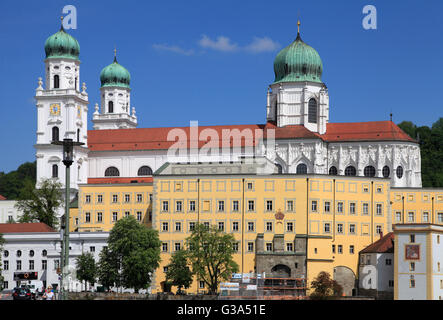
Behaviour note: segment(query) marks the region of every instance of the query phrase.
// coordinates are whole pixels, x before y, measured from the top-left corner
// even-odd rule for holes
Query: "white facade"
[[[15,200],[0,200],[0,223],[7,223],[13,221],[17,222],[19,218],[22,214],[22,212],[15,208],[15,204],[18,202]]]
[[[395,299],[402,300],[443,300],[443,227],[438,225],[426,224],[404,224],[402,225],[394,225],[395,239]]]
[[[359,288],[370,290],[375,290],[379,292],[394,292],[394,253],[379,253],[375,252],[373,253],[365,253],[360,255],[359,272]]]
[[[6,233],[2,235],[5,241],[1,258],[3,267],[2,275],[5,283],[4,290],[10,290],[19,284],[14,278],[14,273],[19,272],[38,272],[38,280],[42,281],[47,288],[50,284],[53,288],[60,285],[59,276],[56,272],[60,262],[61,238],[61,234],[57,232],[33,232],[31,233]],[[69,260],[71,275],[68,276],[69,280],[68,286],[70,291],[79,291],[84,290],[84,286],[75,278],[76,260],[82,253],[91,252],[98,263],[99,255],[103,247],[107,245],[107,240],[110,233],[102,232],[76,232],[70,234],[70,255]]]

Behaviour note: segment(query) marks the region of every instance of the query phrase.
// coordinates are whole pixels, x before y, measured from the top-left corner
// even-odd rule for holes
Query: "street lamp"
[[[70,191],[70,167],[73,162],[73,154],[74,146],[84,145],[84,143],[79,142],[75,142],[71,139],[65,139],[62,141],[52,141],[51,144],[63,146],[63,162],[66,167],[65,182],[65,212],[64,219],[62,217],[62,221],[64,220],[64,226],[63,247],[61,251],[61,267],[62,273],[60,283],[60,291],[62,294],[63,300],[67,300],[67,294],[64,289],[63,282],[66,278],[67,274],[67,267],[69,264],[69,213]],[[63,222],[62,227],[63,229]]]

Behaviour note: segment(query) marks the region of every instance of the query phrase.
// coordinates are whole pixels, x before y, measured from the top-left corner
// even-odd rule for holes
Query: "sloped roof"
[[[44,223],[3,223],[1,224],[0,225],[0,232],[1,234],[10,233],[27,233],[48,232],[56,232],[56,230],[50,227]]]
[[[352,141],[378,141],[382,140],[395,141],[404,141],[417,142],[413,139],[391,121],[375,121],[373,122],[340,123],[328,123],[326,133],[321,136],[324,140],[329,142]]]
[[[390,232],[378,240],[367,247],[360,251],[360,253],[393,253],[394,251],[394,233]]]
[[[275,139],[321,139],[328,142],[353,141],[403,141],[416,142],[391,121],[376,121],[374,122],[339,123],[328,123],[326,133],[322,135],[312,132],[302,125],[291,125],[283,127],[277,127],[274,123],[246,125],[208,126],[199,126],[197,137],[191,137],[190,127],[169,127],[122,129],[88,130],[88,148],[92,151],[125,151],[148,150],[167,150],[179,140],[175,135],[179,133],[184,134],[183,142],[187,141],[183,148],[187,148],[195,143],[200,149],[205,146],[209,147],[214,143],[219,147],[233,145],[233,141],[229,141],[229,136],[235,130],[239,130],[241,137],[241,146],[256,146],[261,138],[269,136],[269,129],[275,129]],[[195,140],[212,133],[217,133],[218,141],[213,141],[208,136],[206,141]]]
[[[3,200],[7,200],[7,198],[1,195],[0,196],[0,201]]]

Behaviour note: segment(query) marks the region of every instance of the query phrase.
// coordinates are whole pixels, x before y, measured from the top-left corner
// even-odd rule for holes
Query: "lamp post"
[[[63,146],[63,162],[66,168],[65,179],[65,209],[64,222],[64,226],[63,247],[61,251],[61,267],[62,273],[60,283],[60,292],[63,300],[67,300],[67,292],[64,290],[63,283],[66,278],[67,274],[67,267],[69,264],[69,213],[70,191],[70,167],[73,162],[73,154],[74,146],[84,145],[84,143],[79,142],[75,142],[71,139],[65,139],[62,141],[52,141],[51,144]],[[62,227],[63,229],[63,222]]]

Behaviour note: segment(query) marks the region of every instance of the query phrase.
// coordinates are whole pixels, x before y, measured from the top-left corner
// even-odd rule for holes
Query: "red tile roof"
[[[0,196],[0,201],[3,200],[7,200],[7,198],[1,195]]]
[[[380,239],[373,243],[367,247],[360,251],[360,253],[390,253],[394,252],[394,242],[393,244],[394,237],[394,233],[392,232],[387,234]]]
[[[374,122],[341,123],[328,123],[326,133],[321,136],[324,140],[331,142],[348,141],[378,141],[382,140],[397,141],[404,141],[417,142],[409,136],[391,121],[376,121]]]
[[[228,136],[232,130],[237,130],[246,136],[244,129],[251,130],[251,135],[247,139],[241,138],[241,146],[256,146],[259,140],[263,137],[269,137],[269,129],[275,129],[275,139],[321,139],[329,142],[350,141],[407,141],[416,142],[391,121],[378,121],[376,122],[342,123],[328,123],[326,133],[322,135],[310,131],[302,125],[292,125],[280,128],[269,122],[265,125],[239,125],[217,126],[198,126],[198,137],[212,132],[216,132],[219,139],[215,143],[221,148],[228,140]],[[191,143],[196,141],[190,139],[190,127],[165,127],[161,128],[148,128],[105,130],[88,130],[88,146],[91,151],[120,151],[143,150],[166,150],[179,140],[174,133],[181,132],[185,133],[186,143],[185,148],[189,147]],[[206,145],[209,147],[210,138],[208,137],[206,141],[197,141],[198,149]],[[231,146],[233,141],[229,141]],[[168,142],[168,134],[170,138]]]
[[[56,232],[56,230],[50,227],[44,223],[3,223],[1,224],[0,225],[0,232],[1,234],[8,233],[27,233],[48,232]]]
[[[145,178],[137,177],[132,178],[128,177],[107,177],[103,178],[88,178],[88,184],[127,184],[134,183],[135,180],[138,183],[152,183],[154,178],[150,177],[143,177]]]

